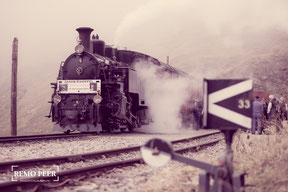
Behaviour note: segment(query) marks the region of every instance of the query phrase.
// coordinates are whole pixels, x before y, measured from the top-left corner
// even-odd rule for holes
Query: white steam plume
[[[256,54],[260,55],[272,51],[283,44],[287,44],[288,30],[288,1],[284,0],[196,0],[152,0],[145,5],[127,15],[119,26],[115,34],[115,44],[124,45],[128,47],[132,50],[137,50],[153,56],[161,60],[165,59],[168,54],[170,57],[170,61],[180,69],[190,72],[199,77],[213,78],[229,67],[242,64],[242,61]]]
[[[145,100],[149,108],[149,111],[153,121],[153,131],[156,132],[166,133],[177,132],[181,126],[180,110],[182,105],[186,103],[185,102],[190,96],[188,90],[191,83],[188,78],[180,77],[173,77],[167,72],[163,73],[163,70],[158,66],[152,64],[148,61],[142,60],[134,64],[137,71],[138,76],[143,83],[145,91]]]

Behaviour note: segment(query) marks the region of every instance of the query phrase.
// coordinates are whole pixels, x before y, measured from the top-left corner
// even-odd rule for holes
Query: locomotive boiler
[[[155,65],[161,66],[164,71],[174,75],[184,75],[184,73],[152,57],[142,53],[125,50],[119,50],[110,46],[105,45],[104,41],[100,40],[98,35],[91,35],[93,29],[86,27],[77,28],[79,35],[79,40],[74,52],[63,62],[61,63],[56,83],[51,83],[54,90],[52,96],[50,116],[55,124],[52,130],[67,132],[73,131],[88,132],[98,132],[105,131],[109,132],[130,130],[131,131],[135,128],[139,127],[143,124],[148,124],[150,120],[148,107],[144,97],[144,89],[135,69],[133,63],[140,60],[145,60]]]

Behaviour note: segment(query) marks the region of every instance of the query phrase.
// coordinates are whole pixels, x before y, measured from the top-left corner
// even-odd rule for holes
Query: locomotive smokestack
[[[90,51],[90,35],[93,30],[92,28],[86,27],[79,27],[81,28],[77,28],[76,30],[79,34],[79,37],[82,42],[83,47],[84,45],[85,51]]]

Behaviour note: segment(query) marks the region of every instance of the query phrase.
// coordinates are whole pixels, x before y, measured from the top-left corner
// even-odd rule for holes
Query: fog
[[[18,125],[19,133],[35,132],[40,130],[45,131],[51,130],[51,120],[43,117],[49,113],[49,102],[52,90],[49,83],[57,81],[56,80],[60,63],[66,59],[73,52],[76,45],[78,34],[75,29],[82,26],[94,28],[94,34],[98,33],[101,38],[105,40],[107,44],[113,44],[115,31],[124,16],[140,6],[147,1],[136,2],[133,0],[116,1],[112,0],[103,1],[97,0],[85,0],[81,1],[71,0],[63,0],[59,1],[55,0],[14,0],[8,1],[0,0],[0,19],[1,32],[0,39],[1,43],[0,52],[0,120],[0,133],[6,134],[9,133],[10,87],[12,55],[12,42],[14,37],[19,38],[18,63]]]
[[[73,52],[76,44],[77,35],[76,28],[84,26],[94,28],[94,34],[98,33],[101,39],[105,40],[106,44],[146,53],[163,61],[169,56],[171,65],[187,72],[199,80],[203,78],[219,77],[224,72],[243,65],[247,59],[282,49],[282,45],[288,45],[288,1],[284,0],[185,0],[144,0],[140,1],[128,0],[117,1],[113,0],[102,1],[98,0],[85,0],[81,1],[71,0],[51,0],[47,1],[41,0],[14,0],[8,1],[0,0],[1,33],[0,38],[1,42],[0,53],[0,74],[1,108],[0,115],[1,119],[0,128],[9,127],[9,117],[7,112],[9,108],[12,43],[14,37],[18,37],[19,41],[18,85],[19,91],[19,120],[23,129],[28,126],[33,120],[36,127],[38,119],[42,118],[49,109],[48,101],[51,93],[50,82],[55,82],[60,62]],[[241,75],[250,77],[246,71]]]
[[[51,0],[47,1],[43,0],[16,0],[8,1],[0,0],[1,31],[0,40],[1,40],[0,57],[0,75],[7,78],[9,75],[11,62],[12,42],[14,37],[18,37],[19,41],[19,80],[28,82],[28,78],[35,82],[35,79],[45,77],[55,81],[58,68],[61,61],[65,60],[66,57],[73,52],[76,44],[77,35],[76,28],[83,26],[88,26],[95,29],[95,33],[99,33],[100,37],[106,40],[108,44],[113,44],[114,33],[123,16],[137,7],[142,3],[135,3],[131,0],[117,1],[110,0],[106,1],[94,0],[75,1],[67,0]],[[4,81],[2,77],[0,83]]]
[[[8,1],[0,0],[1,29],[0,74],[0,83],[4,82],[3,77],[8,79],[8,73],[11,63],[12,40],[16,36],[19,40],[19,78],[24,81],[41,73],[43,68],[52,81],[59,65],[73,50],[76,43],[77,34],[75,29],[81,26],[88,26],[94,28],[94,33],[98,33],[106,43],[118,47],[126,47],[131,50],[135,50],[149,54],[165,62],[166,56],[170,56],[172,66],[179,67],[192,73],[191,65],[198,70],[207,72],[207,65],[203,68],[199,64],[203,65],[203,59],[211,57],[230,57],[257,51],[262,52],[273,48],[273,44],[280,42],[279,33],[287,37],[288,22],[288,2],[284,0],[244,0],[240,1],[232,0],[181,0],[177,1],[169,0],[149,0],[138,2],[130,0],[116,1],[111,0],[105,1],[96,0],[72,1],[64,0],[60,1],[54,0],[47,1],[41,0],[16,0]]]
[[[280,42],[287,43],[288,17],[288,2],[284,0],[243,0],[239,1],[233,0],[183,0],[179,1],[167,0],[156,0],[148,3],[128,14],[119,25],[115,34],[115,40],[116,44],[124,44],[129,48],[143,51],[156,57],[163,60],[169,55],[173,65],[191,73],[201,79],[203,76],[213,78],[220,74],[228,63],[230,68],[234,65],[239,65],[239,60],[232,64],[230,59],[234,57],[236,58],[245,56],[249,58],[252,54],[264,54],[278,47]]]

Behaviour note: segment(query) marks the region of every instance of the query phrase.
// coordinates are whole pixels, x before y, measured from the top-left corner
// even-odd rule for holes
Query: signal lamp
[[[53,103],[57,105],[57,104],[61,102],[61,100],[62,100],[60,95],[55,95],[53,98]]]
[[[95,95],[93,98],[93,102],[96,104],[97,104],[101,103],[102,99],[103,98],[99,95]]]
[[[84,48],[85,49],[83,45],[80,44],[75,47],[75,52],[78,54],[82,54],[84,52]]]

